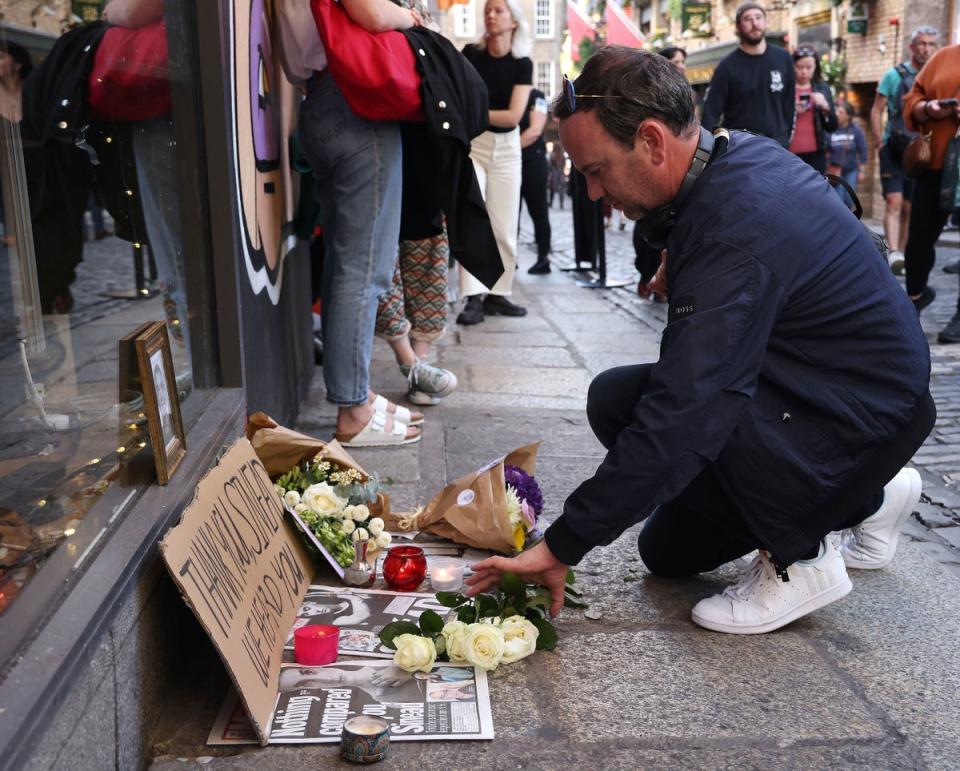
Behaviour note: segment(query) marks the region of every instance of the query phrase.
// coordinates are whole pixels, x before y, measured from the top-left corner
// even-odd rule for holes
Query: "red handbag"
[[[163,18],[135,30],[112,25],[104,34],[94,57],[94,63],[88,78],[88,103],[93,119],[129,121],[146,120],[169,114],[171,107],[167,38]]]
[[[338,0],[311,0],[311,7],[326,54],[329,70],[351,110],[361,117],[375,121],[425,121],[421,92],[421,78],[417,71],[413,50],[403,33],[394,30],[372,34],[353,21]]]

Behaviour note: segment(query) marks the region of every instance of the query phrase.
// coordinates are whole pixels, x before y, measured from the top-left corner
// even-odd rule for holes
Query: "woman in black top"
[[[467,302],[456,322],[467,325],[482,322],[485,313],[522,317],[527,311],[509,300],[517,258],[517,234],[520,200],[521,172],[521,154],[518,124],[526,108],[532,84],[532,61],[525,56],[528,45],[526,24],[516,0],[487,0],[484,9],[485,35],[479,43],[466,46],[462,51],[479,73],[489,89],[489,129],[472,141],[471,155],[500,252],[504,273],[484,299],[486,287],[461,267],[460,289]]]

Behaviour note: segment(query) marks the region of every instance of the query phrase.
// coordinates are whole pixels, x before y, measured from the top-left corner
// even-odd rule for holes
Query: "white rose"
[[[387,531],[383,531],[375,536],[375,542],[378,548],[383,549],[387,548],[391,544],[392,540],[392,536]]]
[[[357,505],[347,506],[342,515],[361,523],[366,521],[370,517],[370,512],[367,506],[363,504]]]
[[[322,482],[306,488],[301,499],[310,510],[322,516],[338,516],[347,505],[347,501],[337,496],[332,487]]]
[[[458,620],[454,620],[445,624],[441,632],[441,635],[445,642],[446,650],[451,662],[463,662],[467,661],[464,649],[464,644],[468,631],[468,625]]]
[[[301,502],[296,505],[293,509],[295,513],[300,514],[308,510],[306,505]]]
[[[298,491],[290,490],[284,495],[283,499],[287,506],[294,507],[298,505],[301,501],[301,497]]]
[[[353,532],[352,537],[353,541],[365,541],[369,540],[369,533],[365,528],[361,527],[357,527]]]
[[[515,615],[504,620],[501,625],[505,643],[502,662],[507,664],[512,663],[532,654],[536,649],[536,644],[539,633],[537,627],[524,617]]]
[[[283,498],[286,492],[286,491],[282,486],[278,484],[274,484],[274,488],[279,497]]]
[[[341,528],[344,533],[349,535],[354,531],[356,526],[354,522],[350,519],[344,519],[341,524]]]
[[[434,643],[431,639],[422,636],[410,634],[401,634],[394,638],[396,649],[393,660],[396,666],[408,672],[420,671],[430,672],[434,664],[437,653]]]
[[[367,524],[367,528],[371,535],[375,537],[379,535],[384,529],[385,524],[382,518],[376,517],[370,520]]]
[[[486,623],[469,624],[463,646],[464,654],[467,662],[483,670],[492,670],[497,667],[503,656],[505,644],[503,633],[499,626]]]

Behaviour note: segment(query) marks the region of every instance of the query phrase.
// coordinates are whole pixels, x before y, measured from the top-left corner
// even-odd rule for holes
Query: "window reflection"
[[[123,116],[94,115],[85,101],[87,75],[101,46],[108,42],[132,61],[142,62],[149,46],[151,77],[166,89],[166,43],[161,0],[116,0],[104,8],[111,22],[80,23],[67,3],[52,2],[43,15],[20,19],[37,4],[13,2],[0,23],[0,402],[0,615],[6,611],[55,549],[64,545],[68,554],[84,531],[86,515],[110,486],[143,482],[128,475],[125,460],[149,450],[142,394],[119,381],[118,341],[148,320],[167,321],[177,385],[188,429],[192,388],[189,329],[177,179],[177,154],[169,105],[149,89],[122,92]],[[82,16],[92,19],[105,11],[98,3],[87,3]]]

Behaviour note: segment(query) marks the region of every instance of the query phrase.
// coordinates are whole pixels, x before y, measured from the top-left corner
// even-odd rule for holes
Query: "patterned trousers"
[[[399,244],[399,254],[391,288],[380,297],[376,323],[376,335],[388,341],[398,339],[408,334],[412,340],[431,342],[443,335],[447,318],[447,290],[449,255],[449,245],[446,233],[424,240],[402,240]]]

